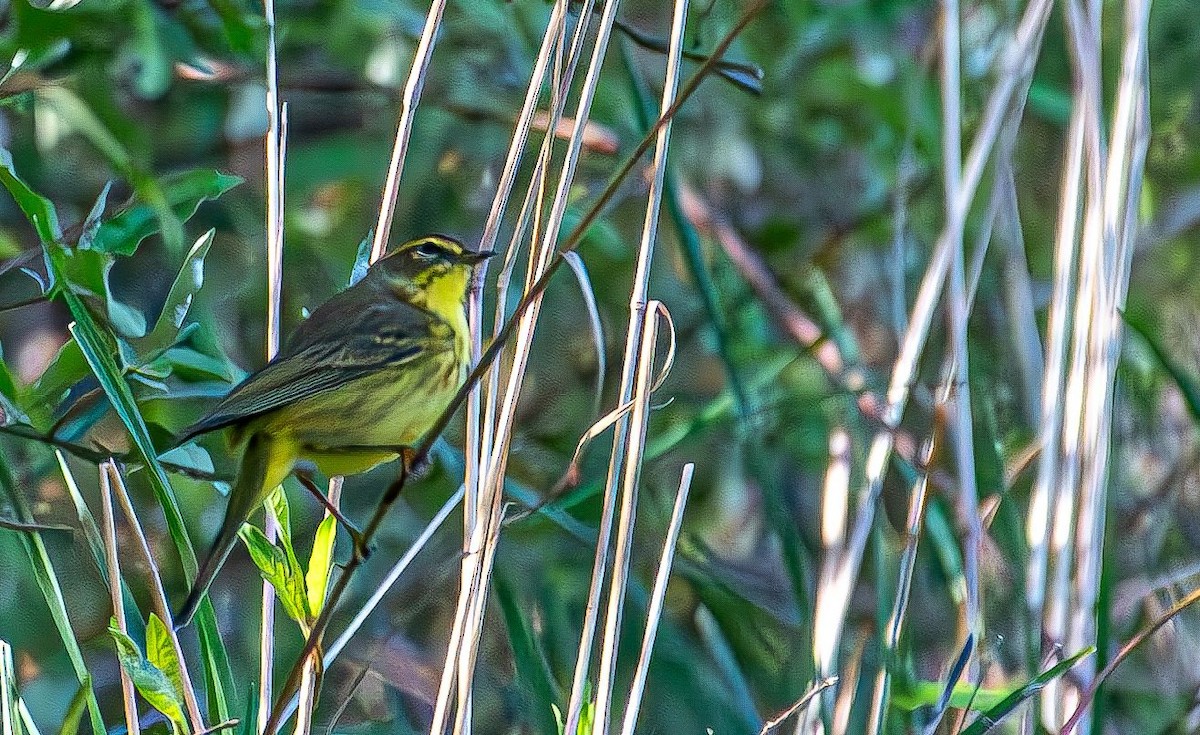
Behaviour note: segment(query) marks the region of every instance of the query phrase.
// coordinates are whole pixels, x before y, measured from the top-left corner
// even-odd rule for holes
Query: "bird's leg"
[[[351,537],[355,555],[365,559],[369,552],[366,548],[366,544],[361,530],[342,513],[329,499],[316,483],[311,474],[305,470],[296,470],[295,475],[303,487],[305,487],[345,529]]]

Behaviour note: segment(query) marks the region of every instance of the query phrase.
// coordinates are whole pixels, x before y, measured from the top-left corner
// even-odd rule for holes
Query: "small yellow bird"
[[[292,472],[299,460],[309,460],[327,475],[354,475],[397,457],[402,447],[411,446],[431,428],[464,382],[469,366],[469,336],[464,304],[475,266],[494,253],[468,251],[461,243],[444,236],[427,236],[406,243],[373,265],[359,282],[322,303],[296,330],[285,347],[271,362],[237,386],[204,417],[183,432],[179,443],[220,428],[230,427],[231,445],[243,453],[222,526],[175,623],[186,626],[236,542],[239,529],[272,490]]]

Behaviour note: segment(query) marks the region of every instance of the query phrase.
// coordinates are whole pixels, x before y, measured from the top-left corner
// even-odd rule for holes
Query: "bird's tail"
[[[209,553],[201,565],[191,589],[183,605],[179,610],[174,621],[177,628],[183,627],[190,623],[206,593],[236,544],[241,526],[264,500],[269,490],[279,483],[291,471],[291,466],[273,466],[273,444],[269,437],[255,433],[249,438],[236,481],[229,496],[229,502],[222,525]]]

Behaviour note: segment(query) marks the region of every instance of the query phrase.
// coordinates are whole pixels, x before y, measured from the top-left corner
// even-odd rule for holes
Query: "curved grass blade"
[[[1003,719],[1010,714],[1020,705],[1038,693],[1051,681],[1061,676],[1083,658],[1094,653],[1095,649],[1088,647],[1045,671],[1009,695],[996,706],[981,714],[963,731],[961,735],[985,735]]]

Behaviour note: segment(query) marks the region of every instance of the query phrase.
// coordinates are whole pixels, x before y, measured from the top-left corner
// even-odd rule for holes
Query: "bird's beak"
[[[469,265],[476,265],[483,262],[497,254],[496,251],[488,250],[464,254],[463,258]]]

